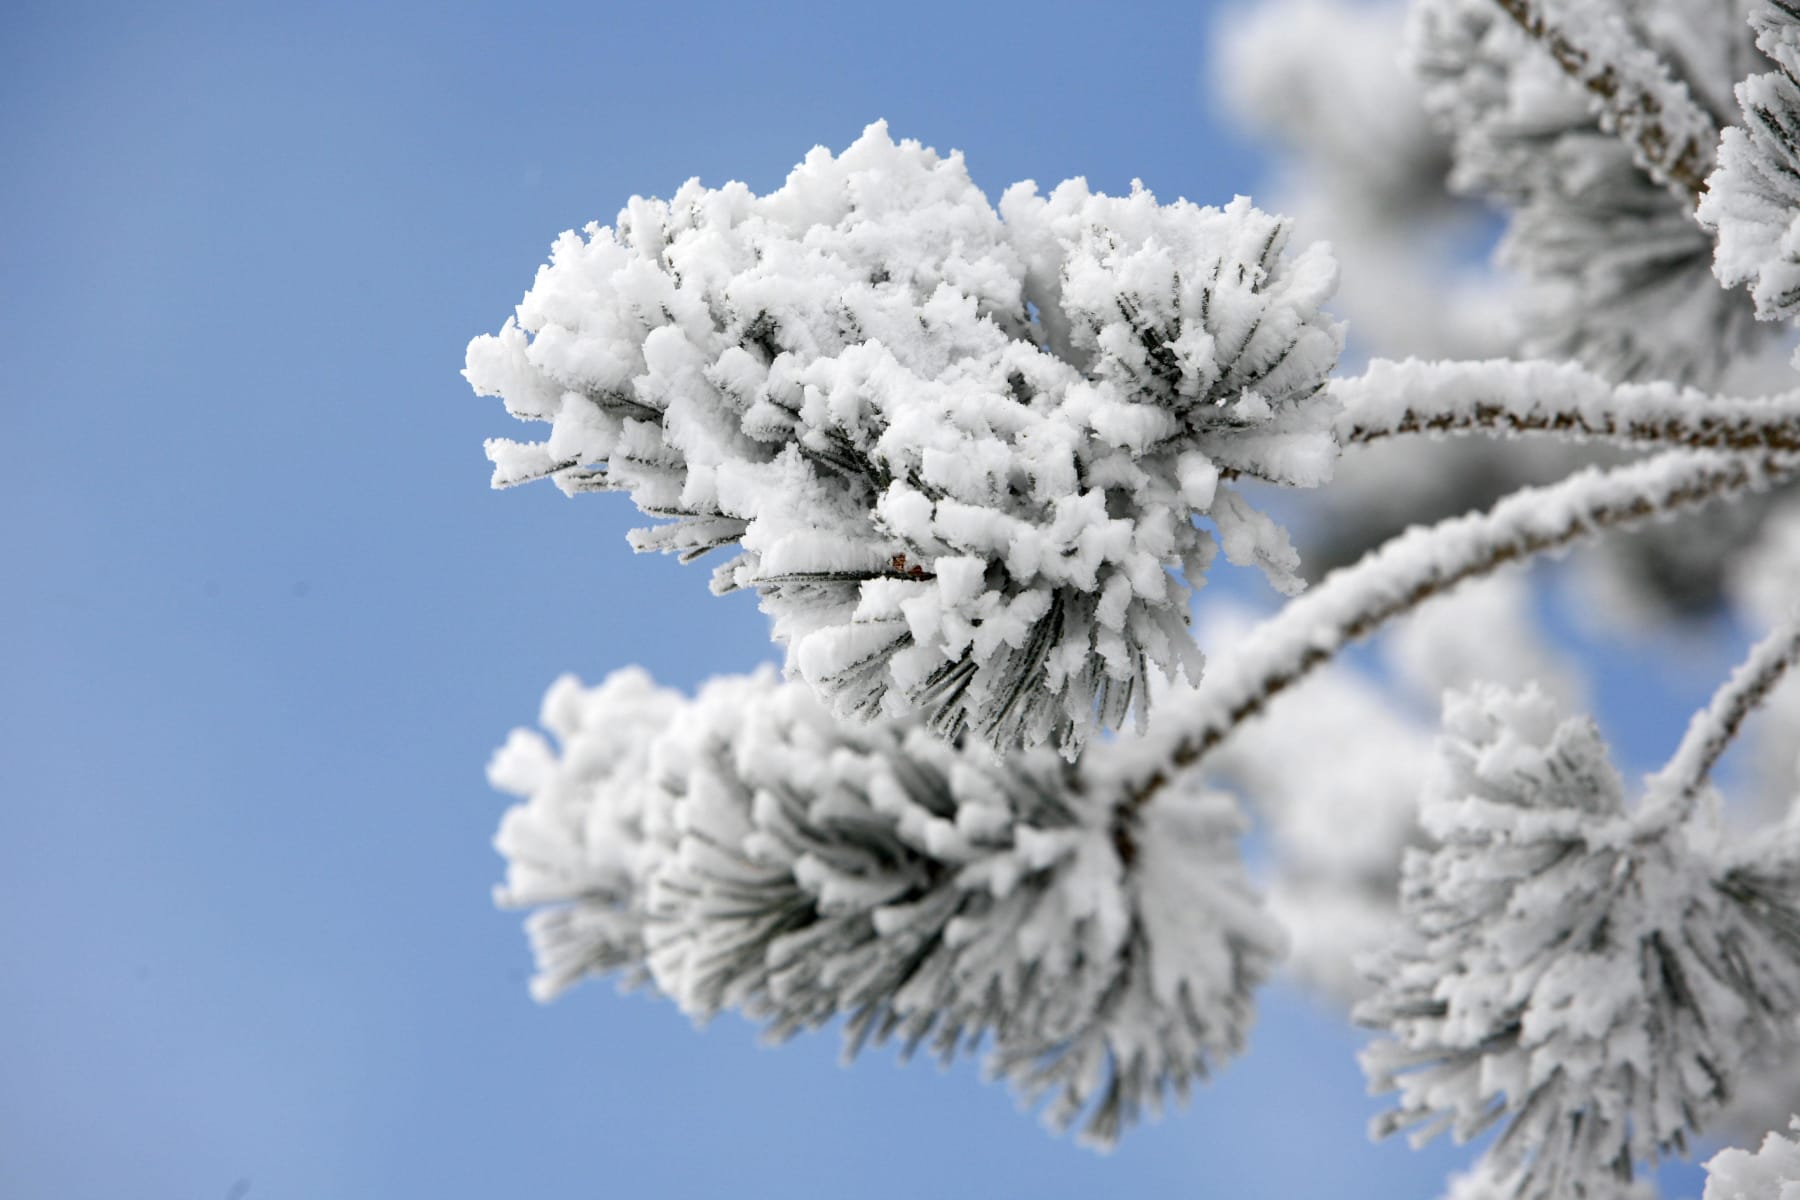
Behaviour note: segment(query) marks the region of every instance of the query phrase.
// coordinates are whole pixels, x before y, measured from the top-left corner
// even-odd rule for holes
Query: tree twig
[[[1752,452],[1800,453],[1800,391],[1758,398],[1721,397],[1667,383],[1615,384],[1575,364],[1502,360],[1438,362],[1375,360],[1363,375],[1334,381],[1330,390],[1344,407],[1336,427],[1341,445],[1359,445],[1407,434],[1551,433],[1574,439]]]
[[[1601,114],[1602,125],[1630,145],[1639,164],[1658,180],[1683,193],[1691,207],[1703,195],[1720,136],[1716,124],[1661,57],[1641,43],[1616,12],[1578,12],[1558,0],[1495,0],[1499,7],[1551,55],[1566,74],[1588,90]]]
[[[1204,679],[1191,693],[1166,701],[1143,739],[1111,745],[1089,772],[1090,786],[1110,788],[1119,797],[1119,836],[1128,840],[1133,816],[1180,772],[1195,765],[1237,727],[1348,644],[1459,583],[1513,562],[1560,549],[1604,529],[1669,515],[1728,495],[1764,488],[1800,472],[1800,457],[1735,455],[1709,451],[1674,450],[1618,468],[1584,470],[1554,485],[1520,490],[1486,511],[1407,531],[1330,576],[1251,632],[1233,651],[1210,662]]]
[[[1783,622],[1761,640],[1717,690],[1706,707],[1695,713],[1675,754],[1653,780],[1643,816],[1648,827],[1657,828],[1682,820],[1691,813],[1695,800],[1715,764],[1734,739],[1744,720],[1762,703],[1800,656],[1800,609],[1794,609]]]

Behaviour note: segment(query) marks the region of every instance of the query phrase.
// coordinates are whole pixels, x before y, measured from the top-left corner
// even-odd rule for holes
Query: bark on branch
[[[1109,745],[1089,768],[1086,786],[1110,788],[1120,798],[1118,837],[1129,845],[1133,816],[1179,773],[1193,766],[1241,724],[1350,643],[1465,580],[1564,547],[1604,530],[1673,514],[1730,495],[1762,489],[1800,473],[1800,457],[1738,455],[1709,451],[1676,450],[1609,470],[1587,469],[1551,486],[1520,490],[1487,511],[1409,530],[1328,577],[1258,627],[1230,653],[1211,661],[1201,684],[1190,693],[1166,701],[1143,740]]]
[[[1719,139],[1718,127],[1660,56],[1639,41],[1616,12],[1578,12],[1557,0],[1495,0],[1499,7],[1550,54],[1568,76],[1580,84],[1593,97],[1604,126],[1631,146],[1640,165],[1657,179],[1682,192],[1691,206],[1704,194]]]
[[[1330,390],[1343,406],[1336,430],[1342,446],[1359,445],[1407,434],[1549,433],[1580,440],[1745,452],[1800,453],[1800,392],[1754,398],[1722,397],[1666,383],[1617,385],[1574,364],[1502,360],[1429,362],[1377,360],[1360,376],[1334,381]]]

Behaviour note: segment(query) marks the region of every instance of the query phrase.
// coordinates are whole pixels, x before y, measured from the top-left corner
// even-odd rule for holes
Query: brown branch
[[[1734,739],[1745,719],[1763,703],[1800,656],[1800,610],[1795,611],[1752,649],[1745,659],[1718,689],[1706,707],[1694,715],[1678,749],[1652,783],[1652,799],[1644,814],[1648,827],[1656,828],[1685,818],[1716,763]]]
[[[1193,766],[1241,724],[1350,643],[1461,582],[1569,545],[1609,527],[1630,525],[1697,506],[1717,498],[1765,487],[1800,472],[1800,456],[1766,457],[1680,450],[1609,470],[1587,469],[1556,484],[1515,492],[1489,510],[1406,532],[1333,574],[1257,628],[1231,654],[1210,664],[1205,678],[1190,695],[1165,703],[1150,734],[1102,759],[1096,784],[1113,787],[1122,798],[1117,812],[1121,836],[1127,840],[1134,815],[1179,773]]]
[[[1654,177],[1684,192],[1691,206],[1705,193],[1718,142],[1718,129],[1710,116],[1694,100],[1686,85],[1672,76],[1669,65],[1647,47],[1630,42],[1630,32],[1616,17],[1612,23],[1616,35],[1634,51],[1618,62],[1602,61],[1593,46],[1582,44],[1584,32],[1553,21],[1543,0],[1495,0],[1499,7],[1550,54],[1567,75],[1593,96],[1611,130],[1631,145],[1639,161]]]
[[[1553,433],[1581,439],[1608,440],[1752,453],[1757,452],[1800,453],[1800,428],[1787,413],[1776,420],[1760,420],[1740,414],[1713,415],[1691,422],[1674,419],[1594,422],[1574,413],[1512,413],[1496,405],[1480,405],[1464,414],[1411,414],[1389,427],[1377,429],[1351,429],[1343,444],[1369,444],[1391,436],[1411,434],[1508,433]]]
[[[1395,421],[1379,426],[1351,426],[1342,430],[1341,441],[1344,446],[1370,444],[1394,436],[1421,434],[1433,435],[1550,433],[1582,440],[1598,440],[1747,453],[1800,453],[1800,409],[1749,402],[1691,416],[1612,414],[1601,416],[1569,411],[1518,412],[1496,404],[1480,403],[1455,413],[1408,412]]]
[[[1342,446],[1362,445],[1401,435],[1432,435],[1549,433],[1575,439],[1753,453],[1800,453],[1800,392],[1757,398],[1722,397],[1665,383],[1616,385],[1575,365],[1501,360],[1427,363],[1377,360],[1360,376],[1335,381],[1332,391],[1344,406],[1336,431]]]

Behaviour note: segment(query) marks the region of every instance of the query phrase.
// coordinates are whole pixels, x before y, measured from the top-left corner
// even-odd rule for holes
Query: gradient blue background
[[[874,117],[941,149],[962,148],[983,187],[1080,175],[1111,191],[1140,176],[1162,196],[1219,202],[1264,180],[1265,165],[1222,131],[1205,101],[1206,5],[883,5],[100,6],[13,4],[0,17],[0,380],[3,384],[0,629],[0,1196],[22,1200],[232,1200],[508,1197],[1431,1197],[1458,1150],[1369,1145],[1354,1033],[1286,989],[1270,989],[1251,1052],[1183,1111],[1101,1157],[1049,1136],[968,1065],[945,1074],[879,1053],[844,1071],[828,1034],[769,1051],[733,1019],[697,1034],[669,1005],[591,984],[547,1009],[529,1001],[520,919],[488,902],[501,867],[488,842],[504,802],[482,780],[485,757],[563,669],[594,679],[630,661],[681,687],[771,656],[753,604],[707,597],[705,572],[628,554],[624,502],[566,500],[548,487],[491,494],[480,440],[516,428],[457,377],[467,339],[500,326],[559,230],[610,217],[632,192],[665,194],[691,174],[771,188],[813,143],[843,147]],[[1681,722],[1673,709],[1650,723],[1658,741]]]

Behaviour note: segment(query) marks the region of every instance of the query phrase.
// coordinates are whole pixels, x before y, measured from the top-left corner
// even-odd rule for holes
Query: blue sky
[[[1221,202],[1264,178],[1261,162],[1210,115],[1204,78],[1207,5],[650,5],[120,6],[19,3],[0,16],[0,330],[6,469],[0,473],[0,533],[10,567],[0,598],[0,870],[8,896],[0,920],[0,1194],[30,1200],[568,1197],[1268,1196],[1428,1198],[1458,1151],[1368,1145],[1354,1034],[1289,991],[1271,990],[1249,1054],[1183,1111],[1101,1157],[1049,1136],[971,1068],[898,1067],[882,1052],[845,1071],[829,1034],[770,1051],[733,1020],[697,1034],[671,1006],[591,984],[547,1008],[529,1000],[520,920],[488,901],[502,867],[488,843],[505,801],[483,783],[483,761],[561,670],[593,678],[633,661],[678,687],[771,657],[763,619],[749,602],[708,597],[705,572],[628,553],[624,502],[566,499],[547,487],[492,494],[479,444],[512,424],[458,378],[465,342],[503,322],[559,230],[610,217],[633,192],[665,194],[691,175],[772,187],[815,142],[841,148],[880,116],[900,135],[963,151],[983,187],[1080,175],[1108,191],[1139,177],[1162,196]]]

